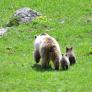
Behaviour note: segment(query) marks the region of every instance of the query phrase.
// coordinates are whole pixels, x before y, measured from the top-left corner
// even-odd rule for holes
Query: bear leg
[[[55,58],[54,63],[55,70],[59,70],[59,58]]]
[[[49,67],[49,61],[50,61],[49,57],[46,56],[42,58],[42,68],[44,68],[45,69]]]
[[[34,58],[37,64],[38,62],[39,64],[40,58],[40,54],[38,50],[35,50],[34,54]]]

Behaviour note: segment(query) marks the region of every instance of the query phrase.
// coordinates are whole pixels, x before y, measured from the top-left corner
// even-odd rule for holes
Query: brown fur
[[[68,58],[62,54],[62,58],[60,64],[61,62],[61,67],[64,71],[65,70],[69,69],[70,63]]]
[[[61,59],[61,53],[59,45],[55,39],[47,34],[42,34],[40,35],[35,37],[36,39],[34,44],[35,46],[34,58],[37,64],[38,63],[39,63],[41,57],[41,62],[42,68],[47,68],[49,66],[49,62],[52,61],[56,70],[60,69],[59,68],[59,63]]]
[[[42,67],[45,68],[49,65],[50,60],[52,60],[54,64],[56,70],[60,69],[59,68],[59,62],[58,51],[56,46],[54,42],[51,38],[47,37],[49,38],[46,38],[43,44],[45,45],[43,46],[42,46],[41,50],[42,56],[41,54],[42,60]]]
[[[72,47],[68,48],[66,46],[66,55],[69,59],[70,63],[70,65],[72,65],[76,63],[76,59],[74,54],[73,49]]]
[[[34,53],[34,58],[37,64],[38,62],[39,64],[40,59],[40,55],[39,51],[35,50]]]

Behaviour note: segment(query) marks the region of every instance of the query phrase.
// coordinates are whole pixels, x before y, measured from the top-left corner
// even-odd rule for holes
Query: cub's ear
[[[67,56],[67,55],[68,54],[64,55]]]
[[[34,38],[37,38],[37,35],[35,35]]]
[[[68,51],[68,47],[66,47],[66,53]]]
[[[74,47],[71,47],[71,51],[73,48]]]

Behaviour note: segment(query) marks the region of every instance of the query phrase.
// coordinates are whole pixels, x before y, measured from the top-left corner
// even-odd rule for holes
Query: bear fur
[[[61,66],[62,70],[66,70],[69,69],[70,63],[68,57],[66,55],[62,54],[62,58],[60,64],[61,62]]]
[[[70,63],[70,65],[72,65],[76,63],[76,60],[75,55],[73,51],[73,47],[66,47],[66,55],[69,59]]]
[[[61,59],[61,52],[60,47],[58,43],[55,38],[54,38],[47,34],[44,33],[38,36],[35,36],[35,40],[34,45],[35,49],[34,54],[34,58],[37,64],[38,63],[40,62],[40,58],[41,60],[41,64],[42,68],[47,68],[49,66],[49,62],[52,61],[53,61],[53,63],[56,71],[57,70],[59,69],[59,63]]]

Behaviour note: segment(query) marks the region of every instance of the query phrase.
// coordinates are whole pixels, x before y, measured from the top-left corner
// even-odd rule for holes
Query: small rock
[[[0,31],[0,36],[2,36],[7,32],[8,28],[1,28]]]
[[[86,20],[88,24],[89,22],[91,24],[92,23],[92,19],[90,18]]]
[[[59,20],[62,25],[65,21],[64,19],[63,19],[61,19]]]

